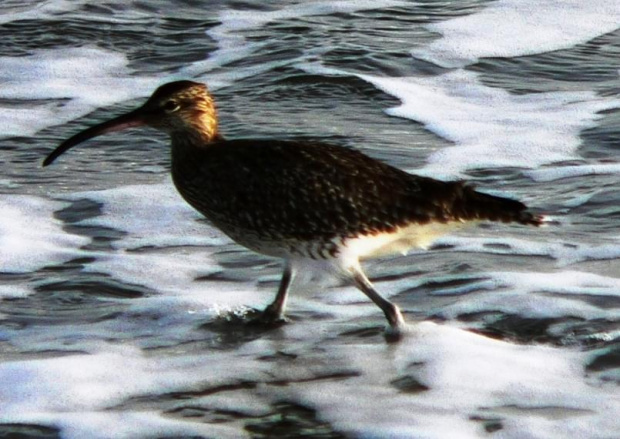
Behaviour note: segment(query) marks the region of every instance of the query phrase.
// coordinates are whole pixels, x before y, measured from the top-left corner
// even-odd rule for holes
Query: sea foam
[[[296,65],[307,72],[332,76],[357,76],[400,100],[402,105],[385,110],[388,114],[421,122],[426,128],[454,144],[431,153],[426,166],[415,172],[445,178],[460,177],[464,171],[478,168],[511,167],[536,168],[542,165],[577,158],[576,152],[581,143],[579,135],[582,130],[593,126],[600,117],[599,112],[620,107],[620,99],[602,97],[591,91],[571,92],[553,92],[519,95],[512,94],[502,89],[489,87],[481,83],[476,72],[457,70],[434,77],[384,77],[351,73],[344,70],[313,63],[302,62]]]
[[[0,364],[0,380],[4,383],[0,398],[1,406],[0,423],[33,423],[61,427],[65,438],[102,438],[115,437],[124,438],[149,436],[156,432],[160,435],[173,436],[198,435],[212,437],[238,437],[240,429],[224,426],[173,420],[153,411],[108,410],[121,404],[130,397],[165,392],[189,390],[226,384],[237,379],[239,375],[256,378],[262,375],[260,364],[248,360],[245,366],[240,364],[233,368],[229,367],[226,356],[213,352],[207,354],[160,357],[148,357],[138,349],[128,346],[101,343],[92,347],[92,352],[88,353],[28,361],[5,362]]]
[[[525,174],[536,181],[545,182],[554,181],[566,178],[571,178],[580,177],[588,175],[620,175],[620,163],[610,163],[608,164],[587,164],[574,166],[548,167],[525,172]]]
[[[217,50],[209,54],[208,58],[202,61],[195,62],[181,70],[183,74],[192,76],[201,75],[214,69],[248,57],[263,47],[265,43],[255,42],[249,43],[243,35],[243,31],[260,28],[274,21],[321,15],[329,15],[337,13],[348,13],[397,6],[406,6],[407,2],[400,0],[384,0],[374,1],[370,0],[354,1],[339,0],[337,1],[317,1],[306,3],[293,4],[277,9],[266,11],[228,9],[219,13],[218,20],[222,23],[205,32],[218,44]],[[289,64],[295,60],[286,60],[276,63],[266,63],[269,69],[277,66]],[[257,67],[253,67],[249,70],[250,74],[262,73]],[[243,77],[243,73],[232,73],[238,78]]]
[[[53,213],[63,207],[63,203],[50,201],[39,197],[22,195],[3,195],[0,199],[0,210],[2,217],[0,224],[0,272],[7,273],[24,273],[34,271],[42,267],[61,263],[79,256],[79,247],[88,243],[90,239],[64,232],[62,221],[54,218]],[[17,290],[13,287],[3,286],[4,294],[21,296],[25,293],[23,289]]]
[[[541,165],[575,158],[575,153],[581,142],[579,134],[583,129],[594,126],[600,111],[620,107],[620,100],[600,97],[593,92],[554,92],[520,95],[514,95],[502,89],[487,87],[480,82],[476,73],[462,70],[458,70],[440,76],[428,78],[413,77],[403,78],[390,78],[367,76],[361,76],[382,90],[398,98],[403,102],[400,106],[387,110],[388,114],[411,119],[424,123],[427,128],[450,141],[455,142],[455,146],[444,148],[430,155],[425,171],[435,175],[458,174],[469,169],[489,167],[514,167],[535,168]]]
[[[25,102],[23,107],[0,107],[0,137],[18,136],[31,136],[44,128],[65,123],[85,115],[102,106],[108,106],[149,94],[159,83],[159,79],[152,77],[131,76],[126,56],[114,51],[88,46],[78,48],[48,49],[40,49],[27,56],[19,57],[0,57],[0,78],[4,84],[0,91],[0,98],[19,100]],[[47,101],[40,103],[31,103],[37,100]]]
[[[620,21],[620,9],[616,0],[599,0],[586,2],[579,0],[542,0],[535,2],[519,0],[501,0],[490,3],[480,12],[425,26],[430,30],[439,33],[441,37],[429,45],[412,51],[413,56],[425,59],[445,67],[461,67],[485,57],[513,57],[566,49],[617,29]]]
[[[145,246],[156,247],[190,245],[194,246],[205,245],[216,245],[230,242],[222,233],[215,230],[204,221],[202,216],[185,202],[174,187],[171,180],[168,176],[162,184],[131,185],[99,191],[78,192],[60,197],[69,200],[89,199],[101,205],[102,215],[78,222],[80,225],[105,227],[123,231],[125,235],[113,244],[118,248],[135,249]]]
[[[133,185],[99,191],[78,192],[62,198],[71,200],[88,199],[101,204],[101,215],[76,223],[77,225],[109,228],[122,232],[122,236],[112,243],[113,250],[99,253],[96,260],[83,269],[88,273],[104,273],[126,284],[143,286],[162,295],[179,296],[175,300],[185,311],[235,307],[256,302],[256,294],[252,293],[252,287],[214,281],[196,283],[196,279],[223,271],[213,256],[224,245],[230,244],[231,240],[207,222],[181,198],[168,177],[163,184]],[[165,297],[158,296],[136,302],[138,306],[156,310],[165,301]],[[167,303],[168,308],[175,305]]]
[[[343,380],[310,381],[281,389],[276,396],[283,399],[292,399],[317,408],[322,418],[331,422],[337,429],[362,437],[392,437],[397,438],[420,437],[482,437],[485,425],[495,419],[501,427],[502,437],[519,438],[527,430],[535,437],[561,438],[570,435],[601,438],[612,436],[619,423],[612,413],[620,408],[620,401],[613,396],[614,390],[589,385],[584,378],[582,365],[585,355],[576,351],[539,346],[520,345],[494,340],[445,325],[437,325],[429,322],[416,325],[401,343],[394,346],[371,344],[346,345],[342,343],[323,342],[320,349],[326,352],[322,361],[333,361],[333,368],[346,364],[351,372],[357,371],[357,375]],[[306,363],[313,364],[317,358],[306,357]]]

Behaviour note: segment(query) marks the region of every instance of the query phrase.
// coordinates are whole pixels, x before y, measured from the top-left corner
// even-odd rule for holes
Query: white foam
[[[53,202],[38,197],[22,195],[3,195],[0,199],[0,210],[2,217],[0,224],[0,272],[9,273],[23,273],[37,270],[42,267],[61,263],[79,256],[79,247],[88,243],[90,239],[67,233],[62,229],[62,222],[53,217],[53,213],[63,207],[65,203]],[[19,291],[7,286],[4,293],[22,295],[24,290]]]
[[[86,115],[98,108],[109,106],[150,95],[158,86],[170,80],[178,79],[183,72],[162,77],[158,76],[138,75],[128,67],[129,62],[125,54],[92,46],[85,46],[77,48],[69,48],[39,49],[26,56],[14,57],[0,57],[0,80],[4,86],[0,89],[0,98],[22,101],[19,106],[13,105],[0,105],[0,137],[23,136],[31,136],[45,128],[62,124]],[[282,63],[275,62],[262,66],[252,66],[225,73],[221,73],[202,77],[208,80],[210,88],[214,89],[229,84],[235,80],[260,73]],[[42,100],[48,102],[36,102]]]
[[[339,0],[335,1],[317,1],[286,5],[281,8],[267,11],[224,9],[217,18],[222,23],[207,31],[208,35],[217,42],[218,49],[210,54],[209,58],[203,61],[196,62],[180,71],[185,74],[196,75],[247,57],[261,48],[266,43],[248,43],[242,32],[248,30],[260,28],[274,21],[321,15],[331,15],[337,13],[349,13],[398,6],[406,6],[407,2],[395,0],[358,0],[354,1]],[[289,59],[285,64],[292,63]]]
[[[147,357],[139,350],[130,346],[98,344],[91,353],[28,361],[19,361],[0,363],[0,379],[3,383],[0,401],[3,409],[0,413],[0,423],[35,423],[62,427],[65,438],[143,437],[157,432],[161,435],[172,436],[189,434],[213,437],[238,437],[239,429],[199,422],[176,421],[149,410],[132,411],[128,410],[108,410],[132,397],[159,394],[175,391],[192,390],[237,382],[239,375],[255,379],[263,375],[260,363],[249,360],[230,369],[227,355],[214,352],[202,355],[186,355]]]
[[[458,300],[435,312],[448,319],[456,319],[459,315],[493,311],[498,311],[530,318],[559,318],[565,316],[572,316],[588,319],[609,319],[620,318],[620,312],[613,309],[606,309],[584,302],[581,296],[620,297],[620,278],[601,275],[575,269],[560,268],[547,272],[485,271],[469,276],[471,278],[482,278],[460,286],[434,287],[432,294],[437,296],[448,295],[458,295]],[[366,301],[360,291],[352,287],[315,293],[312,299],[296,306],[329,313],[342,319],[376,315],[378,308]],[[397,294],[403,295],[402,291],[415,291],[426,284],[441,283],[450,280],[450,276],[438,275],[413,278],[404,277],[393,281],[381,282],[375,285],[383,297],[388,298]],[[456,276],[456,280],[464,280],[468,277]]]
[[[459,67],[476,62],[479,58],[490,57],[513,57],[566,49],[617,29],[620,21],[620,11],[617,0],[597,0],[593,1],[571,0],[540,0],[535,2],[520,0],[501,0],[489,3],[479,12],[426,26],[431,30],[441,34],[441,38],[424,47],[413,50],[413,55],[447,67]]]
[[[547,164],[576,158],[576,152],[581,144],[580,131],[595,125],[601,111],[620,107],[620,99],[601,97],[591,91],[573,92],[553,92],[522,95],[514,95],[500,88],[487,87],[480,82],[477,73],[459,69],[436,77],[383,77],[356,74],[332,67],[325,67],[318,63],[301,62],[296,66],[306,72],[334,76],[353,75],[369,82],[381,90],[398,98],[403,104],[385,111],[390,115],[411,119],[424,124],[429,130],[454,143],[431,154],[425,167],[414,172],[440,178],[452,178],[460,176],[466,170],[490,167],[513,167],[534,168]],[[615,172],[615,165],[599,170]],[[596,172],[599,167],[595,166],[589,170]]]
[[[168,80],[191,77],[206,81],[212,90],[293,62],[298,59],[285,59],[218,72],[211,72],[225,65],[248,57],[260,48],[262,44],[248,43],[241,34],[245,30],[258,28],[270,22],[289,18],[376,9],[384,7],[404,5],[403,1],[385,0],[379,2],[365,0],[360,2],[342,1],[330,2],[326,1],[295,5],[272,11],[244,11],[226,10],[221,13],[222,24],[209,30],[208,34],[217,42],[218,48],[203,61],[197,61],[166,77],[138,75],[129,69],[127,57],[121,53],[92,46],[62,49],[40,49],[27,56],[13,57],[0,57],[0,79],[3,83],[0,98],[24,100],[22,107],[6,106],[0,108],[0,137],[31,136],[44,128],[65,123],[88,114],[97,108],[113,105],[132,99],[148,96],[155,88]],[[5,22],[23,18],[42,18],[49,17],[75,9],[71,2],[58,1],[40,8],[35,12],[24,10],[4,15]],[[123,9],[123,13],[107,17],[105,21],[134,20],[143,17],[141,13],[131,9]],[[32,99],[52,100],[46,103],[28,103]]]
[[[620,163],[612,163],[608,164],[587,164],[574,166],[554,167],[544,168],[526,172],[525,174],[534,180],[544,182],[560,180],[560,179],[577,177],[589,175],[613,175],[620,174]]]
[[[0,57],[0,80],[4,84],[0,91],[0,98],[22,101],[17,105],[0,105],[0,137],[31,136],[45,128],[66,123],[88,114],[99,108],[106,107],[150,95],[158,86],[170,80],[178,79],[180,73],[166,77],[144,76],[137,75],[127,67],[128,63],[127,57],[121,53],[95,47],[86,46],[78,48],[56,49],[42,49],[34,51],[31,55],[20,57]],[[272,63],[264,66],[250,67],[223,74],[204,76],[212,90],[228,84],[233,81],[263,72],[282,63]]]
[[[486,282],[494,285],[491,291],[464,296],[457,302],[442,309],[441,314],[448,318],[454,318],[461,314],[474,313],[491,310],[533,318],[551,318],[571,316],[589,319],[611,319],[620,317],[620,312],[603,309],[574,298],[573,296],[599,296],[620,297],[620,279],[572,270],[562,270],[557,272],[543,273],[521,272],[485,272],[483,276],[491,278]]]
[[[158,431],[224,437],[242,434],[242,425],[224,423],[214,426],[204,422],[179,422],[153,411],[109,410],[131,397],[210,388],[241,382],[259,382],[257,389],[220,392],[191,400],[191,407],[213,410],[232,410],[258,416],[269,412],[268,404],[286,400],[317,408],[319,418],[331,422],[338,430],[365,437],[481,437],[482,425],[467,418],[472,416],[501,418],[505,437],[520,437],[524,430],[543,437],[565,437],[570,431],[580,437],[610,437],[619,425],[614,413],[620,408],[613,389],[588,385],[582,369],[587,355],[572,350],[529,345],[518,345],[494,340],[444,325],[425,323],[415,325],[402,342],[395,344],[352,342],[330,335],[333,324],[323,322],[297,323],[285,329],[286,339],[296,341],[285,345],[265,337],[234,350],[213,352],[198,355],[180,351],[168,356],[146,356],[130,346],[100,346],[88,355],[72,355],[59,358],[0,364],[0,376],[5,384],[0,399],[3,406],[0,422],[29,422],[62,427],[64,437],[96,437],[103,421],[117,421],[104,430],[116,437],[134,437]],[[259,360],[265,355],[282,351],[303,354],[303,361],[290,361],[285,368],[278,363]],[[430,389],[414,393],[398,390],[395,383],[408,376]],[[345,370],[352,374],[349,378],[316,379]]]
[[[261,295],[256,292],[252,283],[245,285],[236,283],[212,281],[206,282],[196,282],[197,278],[220,272],[222,268],[210,257],[210,251],[201,249],[190,250],[178,248],[163,253],[147,252],[136,254],[120,251],[108,256],[103,255],[85,268],[85,272],[106,273],[111,277],[125,283],[144,286],[165,296],[150,301],[154,310],[158,309],[168,296],[181,296],[181,304],[187,304],[189,310],[203,310],[207,308],[215,312],[220,308],[229,309],[245,305],[261,303]],[[173,304],[167,304],[169,309]]]
[[[89,438],[94,439],[133,439],[139,437],[149,437],[155,434],[159,437],[215,437],[225,439],[237,439],[247,437],[237,426],[230,426],[214,423],[200,423],[173,419],[156,411],[147,410],[133,411],[102,411],[95,412],[65,413],[48,415],[38,414],[31,416],[27,414],[17,419],[21,422],[48,423],[62,428],[62,438],[75,439]]]
[[[23,107],[2,107],[0,114],[0,136],[31,136],[42,129],[51,126],[64,123],[85,115],[102,106],[108,106],[141,96],[148,95],[160,82],[158,78],[133,76],[127,67],[128,61],[124,54],[100,48],[86,46],[79,48],[55,49],[42,49],[34,51],[31,55],[20,57],[0,57],[0,76],[3,86],[0,90],[0,98],[21,100],[25,102]],[[45,103],[31,103],[27,101],[36,99],[51,100]]]
[[[157,310],[165,302],[167,308],[178,306],[180,311],[214,309],[221,307],[226,309],[262,302],[252,286],[240,286],[236,284],[214,282],[196,282],[195,279],[222,271],[222,267],[212,257],[220,246],[232,242],[229,238],[206,222],[201,215],[189,206],[179,195],[168,177],[165,182],[160,184],[133,185],[99,191],[91,191],[75,193],[62,198],[74,200],[86,198],[102,204],[102,215],[78,223],[79,225],[100,226],[126,232],[119,240],[113,242],[114,251],[97,254],[97,260],[85,267],[86,272],[105,273],[115,279],[131,285],[141,285],[163,295],[135,302],[135,306]],[[170,296],[176,296],[172,303],[166,302]]]
[[[620,236],[611,236],[611,242],[598,243],[591,238],[580,242],[574,239],[567,243],[560,238],[548,241],[506,237],[496,238],[479,236],[471,237],[447,236],[437,240],[436,244],[448,245],[453,246],[458,252],[470,252],[536,256],[548,256],[556,260],[558,266],[565,266],[588,260],[612,260],[620,256]],[[494,245],[501,245],[496,249]]]
[[[620,100],[600,97],[593,92],[555,92],[520,95],[513,95],[503,89],[487,87],[480,82],[477,73],[459,70],[435,77],[427,78],[414,77],[398,78],[375,77],[366,75],[360,77],[402,101],[402,105],[388,110],[388,114],[422,122],[427,128],[446,139],[454,142],[455,146],[441,149],[432,154],[424,171],[436,175],[457,175],[465,170],[486,167],[515,167],[534,168],[546,164],[575,158],[575,153],[581,142],[578,134],[585,128],[592,127],[599,118],[598,111],[620,107]]]
[[[360,375],[343,380],[315,381],[285,388],[279,396],[317,407],[321,417],[331,422],[336,428],[361,437],[390,437],[397,438],[420,437],[436,438],[453,437],[473,438],[484,436],[483,425],[468,419],[473,416],[492,418],[499,417],[502,421],[501,437],[523,437],[523,431],[530,431],[534,437],[611,437],[620,425],[613,413],[620,408],[620,401],[613,397],[614,390],[588,385],[584,378],[583,368],[584,354],[575,351],[538,346],[518,345],[490,339],[443,325],[424,323],[415,326],[402,342],[392,346],[370,344],[349,346],[337,343],[323,343],[321,347],[336,365],[345,364]],[[411,393],[406,390],[399,392],[393,382],[410,377],[430,389]],[[546,414],[545,408],[558,413]]]
[[[91,9],[84,10],[82,7],[91,3],[87,0],[51,0],[49,1],[37,1],[36,5],[32,3],[15,2],[5,3],[0,6],[0,24],[4,24],[24,20],[48,20],[65,19],[69,17],[72,19],[85,19],[92,23],[119,23],[138,24],[139,20],[148,25],[152,19],[152,13],[148,9],[125,7],[103,7],[101,11],[95,12]]]
[[[166,178],[165,183],[157,184],[131,185],[100,191],[77,192],[61,198],[75,200],[86,198],[102,204],[102,215],[78,223],[82,225],[101,226],[123,231],[127,234],[113,244],[116,248],[133,249],[145,246],[159,247],[189,245],[218,245],[230,242],[224,235],[203,221],[199,222],[203,217],[186,203],[174,187],[170,178]]]
[[[616,268],[616,273],[620,273],[620,262],[617,260],[620,259],[620,235],[617,235],[611,239],[616,242],[613,242],[608,244],[604,244],[596,246],[586,246],[581,248],[574,253],[571,258],[567,258],[566,263],[573,263],[590,260],[608,260],[615,264]]]
[[[316,408],[320,419],[329,421],[337,430],[364,437],[481,437],[483,426],[469,417],[501,418],[504,436],[518,438],[525,430],[537,437],[566,437],[570,432],[579,437],[611,437],[620,424],[615,414],[620,407],[614,388],[589,384],[582,368],[588,355],[573,350],[531,345],[520,345],[494,340],[449,326],[424,323],[413,325],[401,342],[393,345],[332,335],[339,323],[321,321],[307,322],[301,321],[284,328],[286,343],[266,335],[237,349],[196,354],[181,347],[166,355],[145,355],[130,345],[93,345],[89,354],[70,355],[58,358],[0,363],[0,377],[4,385],[0,398],[3,408],[0,419],[4,423],[24,422],[62,427],[64,437],[98,437],[102,421],[120,421],[104,430],[116,437],[140,437],[162,429],[170,434],[200,434],[208,436],[227,437],[243,434],[242,425],[223,423],[215,427],[201,420],[180,422],[149,410],[110,410],[131,398],[205,389],[242,382],[262,383],[254,389],[221,392],[192,399],[190,406],[214,411],[234,409],[257,417],[269,411],[269,405],[285,400]],[[266,355],[273,355],[279,352],[302,356],[283,367],[281,363],[261,360]],[[398,382],[408,378],[427,387],[425,391],[399,391]],[[343,371],[349,374],[348,378],[331,377]]]
[[[36,5],[34,8],[32,4],[19,4],[16,1],[14,5],[3,5],[0,9],[0,24],[5,24],[15,21],[48,18],[71,11],[77,8],[83,2],[72,0],[57,0],[50,2],[43,2]]]
[[[0,298],[23,298],[30,294],[31,294],[31,290],[26,285],[22,284],[10,284],[8,285],[0,285]]]

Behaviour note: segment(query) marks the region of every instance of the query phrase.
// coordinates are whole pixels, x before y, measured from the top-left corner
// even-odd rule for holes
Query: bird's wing
[[[301,239],[306,238],[344,236],[385,231],[413,222],[424,223],[441,215],[441,207],[446,191],[455,192],[448,183],[412,175],[371,158],[355,150],[319,142],[255,140],[233,140],[215,143],[204,149],[196,179],[203,181],[202,195],[209,206],[199,209],[208,217],[218,216],[217,220],[232,223],[237,227],[270,232]]]

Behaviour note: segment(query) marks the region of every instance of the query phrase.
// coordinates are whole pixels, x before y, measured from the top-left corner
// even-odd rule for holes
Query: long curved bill
[[[62,143],[51,153],[46,157],[42,164],[43,168],[53,163],[58,157],[71,148],[87,140],[101,135],[126,129],[128,128],[142,126],[146,124],[143,110],[140,108],[108,121],[89,128],[73,136]]]

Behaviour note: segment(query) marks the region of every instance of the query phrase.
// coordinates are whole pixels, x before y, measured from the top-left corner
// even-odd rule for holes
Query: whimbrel
[[[219,133],[216,109],[211,95],[204,84],[188,81],[178,81],[163,85],[138,109],[80,132],[59,145],[42,163],[47,166],[68,149],[95,136],[132,127],[147,125],[170,134],[172,144],[172,175],[175,186],[184,199],[234,241],[256,252],[284,259],[284,270],[275,299],[261,314],[264,322],[282,322],[289,287],[302,259],[321,260],[360,289],[384,312],[391,332],[398,334],[405,324],[399,308],[378,293],[361,268],[360,259],[427,246],[437,237],[468,223],[483,221],[513,222],[536,226],[541,224],[542,218],[530,212],[522,202],[478,192],[461,181],[442,181],[410,174],[369,157],[356,150],[316,141],[225,139]]]

